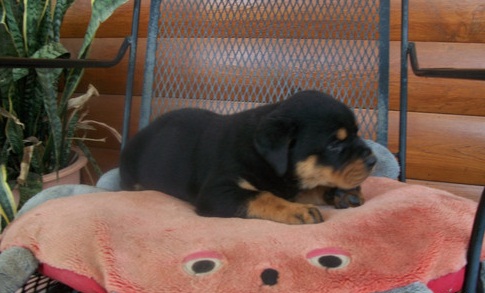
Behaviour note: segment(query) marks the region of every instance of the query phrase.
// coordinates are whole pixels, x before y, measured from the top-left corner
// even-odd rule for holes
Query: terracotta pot
[[[42,177],[43,185],[43,189],[46,189],[50,187],[58,185],[71,184],[79,184],[81,181],[81,169],[87,164],[88,160],[81,150],[73,149],[77,154],[77,159],[70,165],[60,170],[57,173],[55,172],[43,175]]]
[[[46,189],[50,187],[58,185],[71,184],[81,184],[81,169],[87,165],[88,159],[81,150],[77,149],[72,149],[77,155],[75,161],[70,165],[62,169],[58,173],[54,172],[43,175],[42,178],[43,183],[42,188]],[[18,205],[20,198],[19,190],[16,188],[12,191],[16,204]]]

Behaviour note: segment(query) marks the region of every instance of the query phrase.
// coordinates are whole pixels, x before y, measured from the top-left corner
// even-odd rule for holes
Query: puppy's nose
[[[268,286],[272,286],[277,284],[279,276],[279,272],[276,270],[271,268],[267,268],[262,272],[260,277],[261,277],[263,284]]]
[[[364,162],[366,166],[370,169],[374,167],[377,162],[377,159],[375,155],[371,153],[371,154],[364,159]]]

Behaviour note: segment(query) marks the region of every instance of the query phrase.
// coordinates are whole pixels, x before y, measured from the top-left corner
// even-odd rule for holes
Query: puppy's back
[[[183,109],[170,112],[159,117],[135,135],[121,152],[120,165],[121,187],[126,190],[133,190],[138,188],[159,190],[190,201],[187,197],[190,193],[192,187],[189,181],[194,159],[193,157],[200,137],[217,114],[201,109]],[[181,190],[179,186],[186,186],[187,190]]]

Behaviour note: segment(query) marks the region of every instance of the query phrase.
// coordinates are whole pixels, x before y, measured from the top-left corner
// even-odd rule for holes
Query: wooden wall
[[[481,192],[480,186],[485,184],[485,81],[474,81],[415,77],[410,71],[409,78],[408,157],[407,170],[407,177],[422,183],[434,185],[436,181],[441,187],[476,198]],[[485,7],[481,0],[413,0],[410,5],[409,34],[410,40],[416,42],[421,67],[485,68]],[[121,130],[127,67],[127,57],[120,64],[110,69],[87,69],[80,91],[90,83],[94,84],[102,95],[90,102],[91,118],[105,122]],[[401,3],[397,0],[391,0],[391,44],[390,93],[391,119],[389,143],[391,150],[397,150],[397,138],[399,101],[400,23]],[[130,33],[133,1],[130,1],[100,28],[90,57],[98,59],[112,58],[122,42],[122,38]],[[86,26],[89,16],[90,1],[80,0],[69,13],[62,29],[63,43],[74,52],[79,48],[82,28]],[[135,89],[135,101],[131,126],[131,134],[136,131],[142,82],[143,62],[147,29],[149,1],[142,1],[138,62],[136,66]],[[107,170],[117,165],[120,145],[108,137],[106,144],[92,143],[92,149],[103,169]],[[101,132],[92,136],[110,136],[106,133]]]

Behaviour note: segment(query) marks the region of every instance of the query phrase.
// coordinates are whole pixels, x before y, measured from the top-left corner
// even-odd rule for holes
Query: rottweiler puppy
[[[131,139],[121,153],[120,165],[121,185],[126,190],[148,189],[161,191],[186,201],[194,205],[198,214],[204,216],[253,218],[266,219],[289,224],[318,223],[324,220],[316,205],[327,203],[334,204],[338,209],[362,204],[358,186],[367,178],[376,162],[371,150],[358,135],[358,127],[353,112],[346,106],[329,95],[316,91],[302,91],[281,102],[262,106],[231,115],[221,115],[206,110],[190,108],[172,111],[158,118]]]

